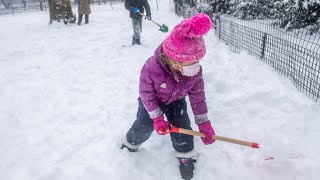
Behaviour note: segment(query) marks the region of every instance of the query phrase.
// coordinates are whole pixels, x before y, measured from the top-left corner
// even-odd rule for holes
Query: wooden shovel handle
[[[258,144],[253,142],[249,142],[241,140],[231,138],[215,135],[214,134],[212,138],[215,140],[223,141],[226,142],[240,145],[247,146],[254,148],[259,148]],[[179,129],[179,133],[191,135],[195,136],[204,137],[205,137],[205,133],[204,135],[203,133],[190,130],[181,128],[177,128]]]

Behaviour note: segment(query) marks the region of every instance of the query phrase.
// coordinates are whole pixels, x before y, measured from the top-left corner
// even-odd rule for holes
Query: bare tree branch
[[[6,9],[9,9],[9,7],[6,3],[6,2],[3,1],[5,0],[1,0]]]

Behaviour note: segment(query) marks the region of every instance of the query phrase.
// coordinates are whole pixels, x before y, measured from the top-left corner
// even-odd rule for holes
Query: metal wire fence
[[[302,92],[315,101],[320,100],[320,33],[312,33],[307,29],[293,30],[289,32],[283,29],[273,26],[276,22],[272,20],[242,20],[227,16],[218,16],[214,15],[214,22],[216,30],[216,35],[222,40],[226,42],[232,51],[239,52],[244,50],[260,59],[273,67],[279,73],[290,78],[294,85]]]

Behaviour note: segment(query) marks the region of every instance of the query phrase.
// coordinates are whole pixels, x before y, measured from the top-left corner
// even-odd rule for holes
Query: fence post
[[[261,57],[259,58],[263,59],[265,54],[265,47],[267,35],[267,33],[264,33],[264,35],[262,41],[262,48]]]
[[[218,19],[218,23],[219,33],[219,40],[221,40],[221,21],[219,16],[218,15],[216,19]]]
[[[156,0],[157,8],[158,11],[159,9],[158,0]]]
[[[315,100],[315,102],[319,102],[317,101],[320,100],[320,93],[319,95],[320,89],[319,91],[320,87],[320,85],[319,83],[318,89],[317,96]]]

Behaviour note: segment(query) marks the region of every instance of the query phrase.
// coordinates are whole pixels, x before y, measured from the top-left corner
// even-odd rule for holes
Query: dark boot
[[[120,148],[122,149],[126,149],[124,148],[128,149],[129,152],[137,152],[139,149],[141,145],[142,144],[134,145],[129,143],[126,137],[125,136],[122,140],[122,144]]]
[[[134,44],[138,45],[142,45],[140,43],[140,38],[134,38],[133,36],[132,41],[132,45],[136,45]]]
[[[87,13],[85,16],[85,24],[88,24],[89,22],[89,15]]]
[[[132,45],[135,45],[136,44],[136,40],[133,36],[132,38]]]
[[[81,25],[82,20],[83,16],[83,14],[79,14],[78,25]]]
[[[121,149],[125,149],[124,148],[128,149],[129,152],[136,152],[140,149],[136,148],[130,148],[123,144],[122,143]]]
[[[179,167],[182,178],[182,179],[187,180],[189,180],[193,178],[194,164],[195,162],[196,164],[196,160],[191,158],[186,159],[184,158],[178,158],[179,160]]]
[[[140,38],[138,38],[137,40],[136,38],[136,43],[137,45],[141,45],[140,40]]]

